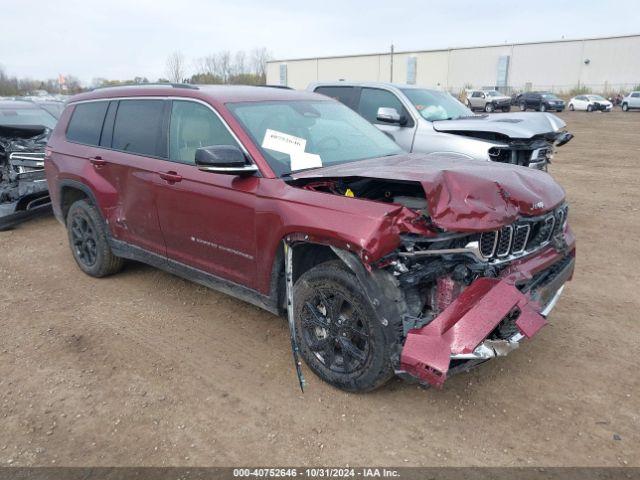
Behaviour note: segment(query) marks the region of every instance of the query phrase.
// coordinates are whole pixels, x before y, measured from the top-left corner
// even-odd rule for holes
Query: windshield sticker
[[[308,153],[301,151],[299,152],[293,152],[290,154],[291,162],[291,171],[295,171],[313,168],[317,168],[322,167],[322,161],[320,156],[316,154]]]
[[[306,144],[306,140],[302,138],[293,136],[285,133],[269,129],[267,129],[261,147],[289,155],[291,162],[291,171],[322,167],[322,161],[320,155],[305,152]]]
[[[297,137],[280,132],[269,129],[267,129],[262,143],[262,147],[282,153],[289,154],[296,152],[304,152],[306,145],[306,140],[302,138]]]

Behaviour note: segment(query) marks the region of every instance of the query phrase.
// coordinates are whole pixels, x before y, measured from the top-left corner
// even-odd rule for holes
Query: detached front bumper
[[[572,277],[575,263],[575,248],[565,256],[550,247],[546,251],[511,266],[498,278],[479,278],[470,285],[437,317],[424,327],[409,332],[401,353],[400,370],[429,384],[440,388],[449,374],[459,370],[466,364],[472,366],[497,356],[505,356],[517,347],[522,340],[533,337],[546,323],[546,318],[557,302],[564,288],[564,284]],[[512,334],[506,338],[499,338],[491,334],[509,322]]]

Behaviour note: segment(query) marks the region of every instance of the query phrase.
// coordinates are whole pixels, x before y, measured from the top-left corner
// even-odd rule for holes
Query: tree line
[[[192,68],[189,70],[189,62],[182,52],[176,51],[167,58],[166,65],[166,74],[169,81],[175,83],[210,84],[236,84],[257,85],[266,84],[266,62],[271,59],[271,54],[266,48],[262,47],[246,52],[242,50],[233,53],[227,50],[201,57],[192,62]]]
[[[214,53],[196,59],[190,62],[182,52],[177,51],[168,56],[165,67],[164,77],[157,79],[158,83],[226,84],[262,85],[266,83],[266,62],[271,59],[271,54],[266,48],[262,47],[246,51],[242,50],[233,52],[227,50]],[[19,96],[32,94],[36,91],[43,90],[51,94],[74,94],[85,90],[79,79],[71,75],[66,75],[56,78],[41,80],[10,76],[0,64],[0,96]],[[150,83],[147,77],[137,76],[131,79],[118,80],[96,77],[91,82],[90,88],[128,84],[137,84]]]

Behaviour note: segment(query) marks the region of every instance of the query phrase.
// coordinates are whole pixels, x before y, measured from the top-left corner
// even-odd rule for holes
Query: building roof
[[[412,50],[394,51],[394,55],[413,54],[435,52],[440,52],[454,50],[463,50],[483,48],[507,47],[528,45],[560,43],[603,40],[619,39],[636,37],[640,38],[640,33],[635,34],[621,35],[615,36],[591,37],[568,39],[547,40],[523,42],[515,42],[499,44],[492,44],[469,46],[462,46],[432,49]],[[334,59],[386,55],[390,55],[390,51],[378,52],[358,54],[335,55],[281,59],[270,60],[266,63],[278,63],[309,60]]]

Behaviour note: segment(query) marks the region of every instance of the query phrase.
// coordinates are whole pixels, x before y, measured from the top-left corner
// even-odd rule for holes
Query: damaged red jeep
[[[240,298],[276,314],[288,315],[293,351],[302,386],[299,353],[312,371],[335,387],[355,392],[378,388],[396,374],[438,387],[453,373],[506,354],[539,331],[574,270],[575,240],[569,227],[564,192],[547,173],[526,168],[441,155],[406,154],[384,134],[339,102],[316,94],[264,87],[245,87],[167,85],[101,89],[72,98],[51,137],[46,151],[45,167],[55,214],[66,227],[72,253],[79,267],[90,276],[101,277],[120,271],[125,259],[141,261]]]

